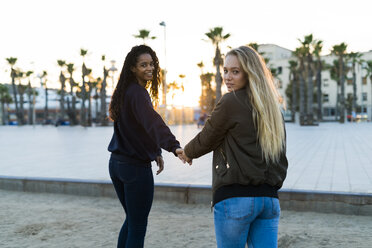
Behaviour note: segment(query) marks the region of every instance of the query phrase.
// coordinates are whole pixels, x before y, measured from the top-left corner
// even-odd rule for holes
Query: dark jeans
[[[109,170],[111,179],[118,197],[124,209],[126,216],[124,223],[120,231],[117,248],[139,248],[144,246],[144,240],[146,232],[148,217],[153,202],[154,186],[154,181],[151,167],[151,163],[145,164],[139,164],[133,165],[133,163],[117,160],[111,157],[109,164]]]

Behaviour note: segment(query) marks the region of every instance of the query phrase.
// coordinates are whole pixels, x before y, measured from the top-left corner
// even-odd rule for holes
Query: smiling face
[[[235,91],[245,87],[248,81],[247,77],[241,66],[237,57],[238,56],[232,55],[227,55],[225,59],[224,68],[224,76],[223,74],[224,81],[227,87],[228,92]]]
[[[153,59],[152,59],[151,55],[146,53],[147,54],[142,54],[137,58],[137,62],[135,66],[130,69],[134,73],[137,80],[140,85],[145,86],[147,82],[148,81],[153,79],[153,75],[154,71],[155,68]]]

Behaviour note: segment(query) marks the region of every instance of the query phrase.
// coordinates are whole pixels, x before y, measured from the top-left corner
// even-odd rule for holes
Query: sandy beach
[[[124,213],[117,199],[107,198],[85,197],[55,194],[17,192],[0,190],[0,248],[12,248],[61,247],[65,248],[102,247],[116,247],[117,235],[124,218]],[[349,247],[368,248],[372,246],[372,216],[355,216],[306,212],[282,211],[279,234],[279,247]],[[158,248],[183,248],[216,247],[213,226],[213,215],[207,205],[192,205],[155,201],[150,215],[145,247]]]

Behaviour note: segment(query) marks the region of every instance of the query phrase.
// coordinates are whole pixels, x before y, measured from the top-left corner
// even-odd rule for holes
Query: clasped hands
[[[187,162],[191,167],[192,163],[192,159],[191,159],[188,157],[187,156],[184,151],[185,150],[181,148],[177,148],[179,149],[176,149],[176,153],[179,159],[184,163],[186,163]]]

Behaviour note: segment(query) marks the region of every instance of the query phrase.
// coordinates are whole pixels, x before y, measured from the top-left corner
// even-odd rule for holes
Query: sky
[[[231,37],[221,45],[222,52],[226,53],[230,47],[235,47],[253,42],[260,44],[275,44],[292,50],[299,46],[299,39],[313,32],[314,38],[324,40],[324,54],[328,54],[331,47],[342,42],[348,43],[348,51],[356,51],[363,52],[372,50],[372,35],[370,31],[372,0],[315,0],[311,1],[293,0],[263,0],[259,1],[243,0],[190,0],[186,1],[168,0],[144,0],[140,1],[116,0],[66,0],[62,1],[50,0],[1,0],[0,5],[0,83],[10,83],[9,68],[5,58],[12,57],[19,58],[16,65],[23,71],[33,70],[36,75],[44,70],[48,70],[48,81],[52,87],[57,85],[60,70],[57,64],[58,59],[75,64],[77,71],[74,75],[75,81],[79,81],[82,61],[80,54],[80,48],[87,49],[86,65],[93,69],[94,77],[102,76],[102,66],[101,55],[106,55],[106,66],[111,67],[110,61],[115,59],[118,70],[114,78],[118,76],[125,58],[131,47],[143,43],[132,36],[142,29],[151,30],[150,35],[158,37],[146,43],[157,52],[161,67],[167,67],[167,82],[183,82],[185,86],[185,95],[178,94],[174,104],[179,105],[194,106],[198,104],[200,93],[200,70],[196,64],[202,61],[205,65],[204,72],[214,71],[212,61],[215,50],[204,34],[214,27],[222,26],[225,33],[230,33]],[[166,37],[164,40],[164,27],[159,25],[163,20],[166,24]],[[36,87],[39,81],[36,77],[31,80]],[[186,75],[184,79],[179,78],[180,74]]]

